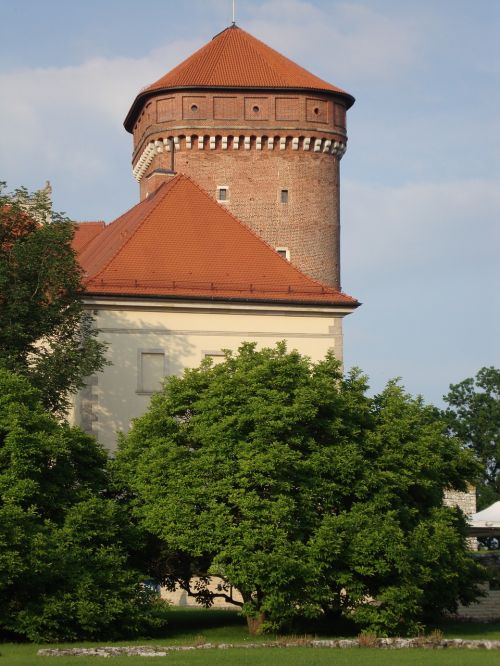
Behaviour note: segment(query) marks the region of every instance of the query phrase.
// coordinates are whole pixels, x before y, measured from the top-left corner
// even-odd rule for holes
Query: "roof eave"
[[[227,86],[191,85],[186,86],[161,87],[151,90],[147,89],[139,93],[136,97],[125,119],[123,124],[125,128],[129,133],[133,133],[133,126],[145,101],[149,98],[165,92],[172,92],[180,90],[205,90],[209,89],[218,90],[239,90],[269,90],[274,91],[278,90],[294,92],[313,92],[345,98],[347,110],[355,103],[355,98],[347,92],[331,90],[323,88],[280,87],[260,86]]]
[[[84,297],[122,298],[126,300],[133,299],[162,300],[201,302],[220,302],[243,303],[281,305],[292,305],[322,307],[328,308],[334,307],[344,310],[348,313],[353,311],[359,307],[361,303],[357,301],[351,303],[341,302],[327,302],[323,300],[314,301],[312,300],[268,298],[216,296],[192,295],[180,294],[176,295],[172,294],[157,294],[137,293],[131,294],[101,291],[97,292],[92,291],[88,292],[84,292]]]

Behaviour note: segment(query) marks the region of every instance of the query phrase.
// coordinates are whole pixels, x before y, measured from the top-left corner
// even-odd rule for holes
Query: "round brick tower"
[[[339,162],[346,149],[346,110],[355,102],[353,97],[310,73],[234,25],[217,35],[206,45],[156,82],[139,92],[123,125],[134,136],[133,172],[140,184],[141,200],[153,192],[174,173],[185,173],[300,269],[314,278],[340,289]]]

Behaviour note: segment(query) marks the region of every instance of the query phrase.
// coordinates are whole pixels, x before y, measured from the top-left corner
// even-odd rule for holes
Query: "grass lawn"
[[[454,623],[450,622],[439,627],[443,633],[445,638],[483,639],[492,640],[500,640],[500,622],[488,623],[472,623],[458,622]],[[499,665],[500,663],[500,652],[499,654]]]
[[[340,666],[430,665],[456,666],[495,665],[500,664],[500,651],[446,649],[438,650],[410,649],[406,650],[386,650],[362,648],[343,649],[313,648],[264,648],[251,649],[203,650],[181,653],[171,653],[164,657],[152,658],[154,663],[167,663],[171,666],[200,665],[287,666],[321,666],[325,664]],[[249,637],[245,623],[236,613],[223,611],[187,610],[172,610],[168,629],[164,637],[151,640],[122,641],[115,643],[99,643],[99,645],[191,645],[205,642],[220,643],[246,643],[265,642],[276,637]],[[102,663],[104,658],[92,657],[40,657],[36,654],[39,647],[52,647],[48,645],[18,644],[0,644],[0,666],[90,666]],[[440,627],[446,637],[452,637],[500,639],[500,623],[488,625],[451,623]],[[147,657],[114,657],[106,662],[115,666],[133,666],[150,662]],[[96,646],[98,643],[77,643],[80,647]],[[336,637],[323,632],[316,632],[319,637]],[[66,644],[61,644],[53,647],[74,647]]]

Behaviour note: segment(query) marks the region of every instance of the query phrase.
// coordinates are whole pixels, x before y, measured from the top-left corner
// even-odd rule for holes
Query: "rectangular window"
[[[289,261],[290,261],[290,252],[288,248],[281,247],[277,247],[276,250],[280,256],[284,258]]]
[[[214,366],[224,362],[225,361],[225,357],[223,353],[221,352],[207,352],[204,354],[204,358],[210,358],[212,361],[212,366]]]
[[[281,190],[280,199],[281,203],[288,203],[289,194],[287,189],[283,189]]]
[[[160,350],[147,350],[143,351],[139,351],[138,366],[138,393],[152,393],[160,390],[162,382],[165,376],[165,353]]]
[[[225,187],[221,186],[217,187],[217,197],[218,201],[223,202],[224,202],[228,201],[229,197],[228,188],[224,186]]]

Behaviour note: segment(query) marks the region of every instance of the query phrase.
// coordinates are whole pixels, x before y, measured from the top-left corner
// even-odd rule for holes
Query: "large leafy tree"
[[[75,226],[66,217],[51,210],[50,202],[42,191],[31,196],[24,188],[8,195],[0,183],[0,366],[28,376],[33,385],[40,389],[45,406],[53,412],[63,412],[68,406],[70,394],[82,386],[86,376],[102,368],[104,364],[104,345],[97,341],[91,318],[84,310],[82,295],[82,273],[71,246]]]
[[[478,505],[480,509],[500,499],[500,369],[493,367],[483,367],[476,375],[450,387],[449,392],[444,398],[448,405],[446,416],[452,430],[461,440],[466,447],[473,451],[481,463],[482,471],[478,479]]]
[[[287,353],[284,343],[258,352],[253,344],[244,344],[236,355],[227,353],[225,362],[212,368],[208,363],[166,381],[164,389],[153,398],[149,412],[135,421],[129,434],[122,440],[116,463],[116,474],[128,496],[134,517],[151,536],[150,567],[168,586],[178,585],[207,605],[218,595],[235,604],[232,588],[240,590],[250,629],[278,628],[298,617],[345,616],[383,633],[415,630],[423,621],[474,597],[480,570],[466,554],[464,519],[458,510],[442,507],[444,487],[461,488],[476,472],[473,458],[446,434],[445,424],[439,420],[437,411],[410,397],[394,382],[376,399],[367,398],[365,380],[356,371],[343,378],[333,354],[315,365],[296,352]],[[216,592],[206,586],[212,574],[225,581]],[[195,587],[191,576],[199,576]]]
[[[0,368],[0,634],[26,637],[35,641],[86,639],[109,639],[131,635],[155,625],[155,606],[141,583],[141,576],[131,565],[127,551],[138,536],[127,524],[121,508],[107,494],[106,454],[93,438],[47,414],[40,402],[40,394],[22,377]]]

